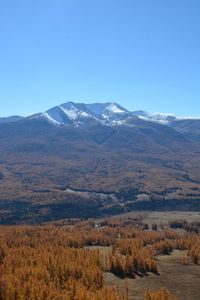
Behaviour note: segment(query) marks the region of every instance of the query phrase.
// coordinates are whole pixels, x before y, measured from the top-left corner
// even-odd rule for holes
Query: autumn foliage
[[[162,289],[158,291],[148,291],[150,290],[145,291],[145,300],[177,300],[176,296],[170,294],[168,290],[165,288]]]
[[[200,236],[196,232],[178,231],[170,229],[164,230],[146,230],[143,224],[134,225],[128,222],[118,220],[114,222],[105,221],[97,225],[92,221],[55,223],[41,226],[13,226],[0,228],[0,300],[106,300],[128,300],[128,294],[123,290],[121,294],[112,288],[106,287],[104,280],[104,272],[110,272],[121,278],[129,277],[133,279],[137,276],[143,276],[149,272],[159,274],[157,259],[157,254],[170,254],[174,249],[187,250],[188,256],[182,258],[182,263],[186,264],[189,260],[196,264],[200,264]],[[172,300],[177,299],[165,289],[158,291],[145,291],[144,300]],[[103,254],[99,251],[99,246],[109,249]]]
[[[73,233],[61,229],[50,227],[16,227],[11,228],[5,228],[1,229],[0,234],[1,243],[0,250],[0,299],[9,300],[43,300],[50,299],[69,300],[73,299],[84,300],[94,300],[98,299],[113,300],[118,299],[116,293],[113,289],[108,289],[103,287],[103,272],[100,260],[100,256],[97,250],[92,251],[82,248],[68,247],[72,240]],[[81,245],[81,237],[75,242],[76,238],[75,234],[73,246]]]

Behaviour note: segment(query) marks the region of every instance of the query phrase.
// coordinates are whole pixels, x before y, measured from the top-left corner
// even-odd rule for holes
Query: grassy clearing
[[[145,223],[146,223],[150,226],[154,223],[167,225],[169,221],[171,221],[177,219],[183,219],[189,221],[187,222],[199,221],[200,223],[200,213],[198,212],[184,211],[165,211],[161,212],[153,211],[146,211],[142,212],[134,211],[135,212],[130,212],[118,215],[111,217],[111,219],[114,218],[120,218],[124,219],[129,218],[140,218],[144,224]]]
[[[152,223],[156,223],[160,224],[163,223],[164,225],[168,224],[168,222],[173,220],[176,219],[183,219],[189,221],[187,222],[200,221],[200,213],[198,212],[191,212],[173,211],[171,212],[150,212],[148,215],[144,216],[143,221],[145,223],[149,223],[147,224],[152,225]]]
[[[128,289],[128,293],[131,300],[143,300],[144,290],[149,289],[156,290],[165,287],[171,292],[177,296],[181,300],[200,300],[200,267],[189,262],[187,265],[182,265],[181,260],[182,256],[187,253],[184,251],[180,251],[176,250],[170,255],[158,256],[159,275],[156,275],[150,272],[147,276],[143,277],[136,276],[136,279],[120,279],[114,275],[110,273],[105,273],[105,279],[106,285],[110,287],[115,287],[119,291],[125,288]]]

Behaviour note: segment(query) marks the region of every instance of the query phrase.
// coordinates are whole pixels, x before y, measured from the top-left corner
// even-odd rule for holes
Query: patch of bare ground
[[[169,222],[176,219],[183,219],[189,221],[187,222],[200,221],[200,213],[198,212],[177,211],[167,211],[165,212],[151,212],[143,218],[143,222],[149,224],[150,226],[154,223],[162,224],[166,225]]]
[[[143,300],[145,289],[156,290],[165,287],[172,293],[176,295],[179,300],[200,300],[200,265],[195,265],[188,260],[187,264],[183,265],[181,262],[182,257],[186,255],[186,251],[175,250],[171,255],[166,255],[158,256],[157,260],[160,274],[156,275],[152,273],[148,273],[148,275],[144,277],[140,277],[138,276],[134,279],[121,279],[112,274],[107,272],[105,275],[105,281],[106,285],[110,287],[115,287],[119,292],[123,289],[128,289],[129,300]]]
[[[123,219],[130,218],[140,218],[143,223],[147,223],[150,226],[154,223],[166,225],[171,221],[177,219],[183,219],[189,221],[187,222],[200,221],[200,212],[190,211],[158,211],[132,211],[134,212],[130,212],[113,216],[111,219],[114,218],[119,218]]]

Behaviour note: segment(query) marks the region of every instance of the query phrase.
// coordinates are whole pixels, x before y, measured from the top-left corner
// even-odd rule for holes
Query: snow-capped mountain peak
[[[94,120],[98,122],[109,124],[111,125],[117,122],[122,123],[122,115],[130,113],[118,104],[112,102],[104,103],[98,103],[88,104],[80,103],[68,102],[52,108],[44,113],[43,116],[50,122],[59,125],[67,125],[73,123],[76,125],[84,122],[84,120],[89,118]]]
[[[128,126],[135,126],[138,120],[159,123],[163,125],[169,125],[173,123],[171,122],[189,119],[184,117],[180,118],[173,115],[174,114],[155,113],[151,113],[141,110],[131,112],[116,103],[112,102],[102,103],[96,103],[88,104],[82,103],[68,102],[52,108],[43,113],[37,114],[27,118],[33,119],[40,118],[46,119],[50,123],[55,125],[64,126],[79,126],[91,124],[97,124],[97,123],[109,126],[121,125]],[[4,120],[1,121],[4,122]]]
[[[131,112],[116,103],[112,102],[102,103],[94,103],[90,104],[80,103],[68,102],[52,108],[44,113],[43,115],[48,121],[57,125],[76,125],[84,124],[88,119],[92,119],[96,122],[102,123],[108,125],[127,125],[131,126],[135,119],[131,118],[134,117],[145,121],[156,122],[167,125],[170,122],[175,120],[177,118],[175,116],[168,114],[153,113],[149,113],[144,111],[137,111]]]
[[[200,118],[188,117],[178,117],[172,114],[156,113],[151,113],[141,110],[133,111],[129,111],[115,102],[97,103],[85,104],[87,103],[76,103],[71,101],[61,104],[50,109],[43,113],[39,113],[26,117],[15,116],[4,118],[0,118],[0,124],[7,123],[22,121],[27,119],[31,120],[40,119],[45,120],[49,123],[56,126],[73,126],[77,127],[84,126],[102,125],[111,126],[126,126],[133,127],[148,124],[145,122],[151,122],[162,124],[160,125],[174,126],[174,122],[189,121],[196,120],[200,123]]]

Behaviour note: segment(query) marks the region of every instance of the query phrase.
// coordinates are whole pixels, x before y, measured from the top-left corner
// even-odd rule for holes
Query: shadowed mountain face
[[[150,114],[143,112],[130,112],[115,103],[98,104],[79,104],[70,102],[51,109],[44,113],[24,118],[12,118],[0,123],[0,214],[2,223],[49,220],[66,217],[85,216],[92,216],[138,208],[148,207],[149,203],[155,203],[161,206],[170,203],[170,207],[180,203],[184,208],[189,203],[200,200],[200,120],[181,120],[176,117],[158,114]]]
[[[24,118],[20,116],[9,116],[11,117],[6,117],[0,118],[0,124],[14,122],[18,121]]]

